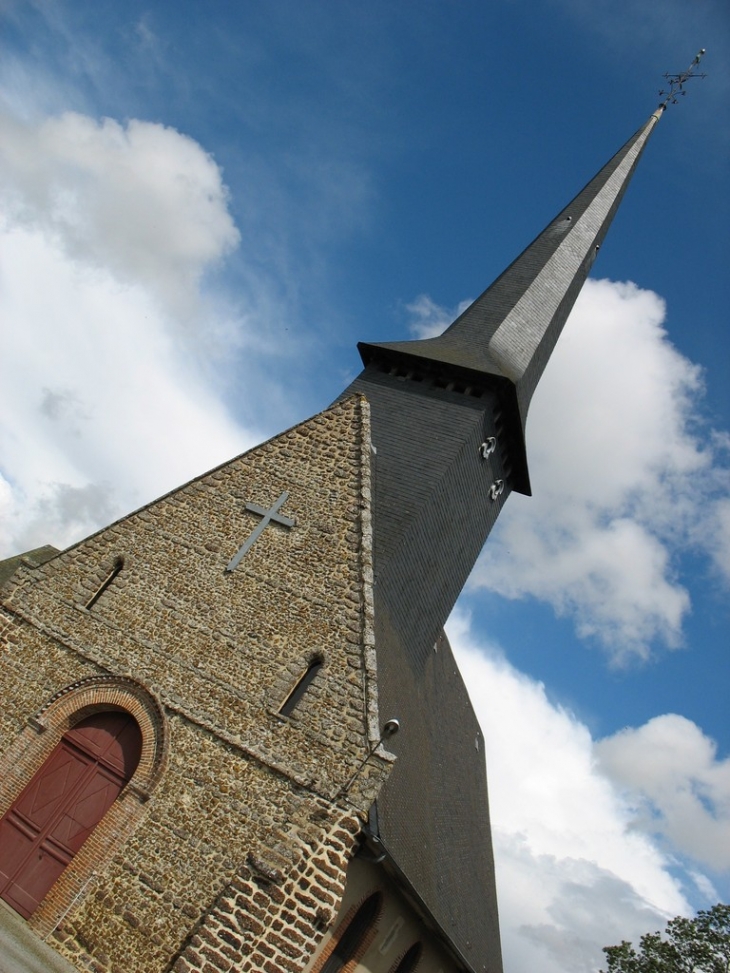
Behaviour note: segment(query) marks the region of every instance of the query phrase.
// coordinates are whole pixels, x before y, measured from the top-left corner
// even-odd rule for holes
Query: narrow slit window
[[[323,665],[323,659],[320,657],[315,657],[311,662],[280,708],[279,713],[287,717],[291,715],[310,686]]]
[[[103,580],[97,589],[85,604],[86,609],[91,609],[110,586],[123,569],[124,563],[123,558],[117,557],[111,570]]]

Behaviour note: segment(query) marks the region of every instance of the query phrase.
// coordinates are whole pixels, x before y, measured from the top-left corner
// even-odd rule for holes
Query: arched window
[[[110,586],[123,569],[124,565],[123,557],[116,557],[112,568],[104,578],[99,586],[93,594],[88,600],[85,605],[86,609],[91,609]]]
[[[26,918],[30,917],[133,775],[139,762],[142,748],[142,733],[136,720],[126,711],[113,710],[97,712],[78,723],[66,733],[35,775],[0,821],[0,897]]]
[[[422,953],[422,946],[419,941],[411,946],[396,964],[391,973],[414,973]]]
[[[280,708],[279,713],[284,716],[290,716],[311,684],[323,665],[323,661],[322,657],[318,656],[311,660],[308,667],[294,687]]]
[[[335,934],[337,940],[334,949],[320,968],[318,973],[340,973],[349,961],[360,956],[366,945],[366,938],[378,917],[381,909],[383,896],[381,892],[375,892],[364,901],[342,931],[338,930]]]

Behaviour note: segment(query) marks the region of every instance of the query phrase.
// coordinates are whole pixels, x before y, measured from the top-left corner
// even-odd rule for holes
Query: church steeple
[[[442,629],[511,490],[529,493],[524,430],[531,397],[661,112],[657,111],[509,267],[441,336],[423,340],[359,345],[365,368],[342,397],[361,392],[370,404],[373,453],[374,630],[378,673],[378,697],[383,713],[398,715],[403,729],[389,746],[399,759],[379,795],[374,827],[380,842],[460,954],[467,969],[496,973],[500,970],[498,925],[486,808],[485,772],[467,759],[477,753],[479,731]]]
[[[438,337],[411,341],[358,345],[365,364],[376,361],[428,373],[445,384],[490,386],[500,391],[514,455],[513,490],[530,493],[524,443],[524,430],[530,400],[569,314],[594,261],[653,128],[663,112],[660,107],[487,290]]]

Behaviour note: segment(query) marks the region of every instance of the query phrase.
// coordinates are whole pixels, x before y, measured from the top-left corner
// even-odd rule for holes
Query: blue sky
[[[0,314],[5,325],[0,510],[7,522],[2,555],[48,542],[62,546],[326,406],[358,371],[357,340],[394,340],[447,324],[461,303],[477,296],[652,112],[664,72],[682,71],[703,45],[707,75],[660,120],[532,407],[527,434],[534,498],[511,497],[449,627],[486,734],[506,972],[596,969],[602,946],[659,926],[663,917],[730,898],[730,723],[727,714],[730,553],[728,329],[730,14],[721,0],[471,2],[110,3],[6,2],[2,14]]]

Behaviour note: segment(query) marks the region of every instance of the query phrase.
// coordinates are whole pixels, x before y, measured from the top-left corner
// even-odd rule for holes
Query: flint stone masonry
[[[345,867],[364,814],[390,772],[392,758],[381,749],[366,763],[342,805],[340,789],[379,738],[373,626],[369,413],[365,399],[357,395],[156,501],[36,568],[21,564],[2,589],[0,754],[22,767],[12,788],[0,789],[0,815],[5,812],[73,720],[73,700],[83,700],[83,715],[97,708],[139,705],[152,715],[143,728],[144,781],[139,770],[29,922],[80,970],[137,973],[192,970],[302,969],[314,945],[334,921],[343,891]],[[270,524],[233,573],[224,569],[260,518],[244,510],[247,501],[269,506],[285,489],[290,495],[281,512],[297,521],[293,529]],[[279,708],[315,654],[325,663],[290,717],[280,717]],[[85,606],[121,557],[124,567],[89,610]]]

